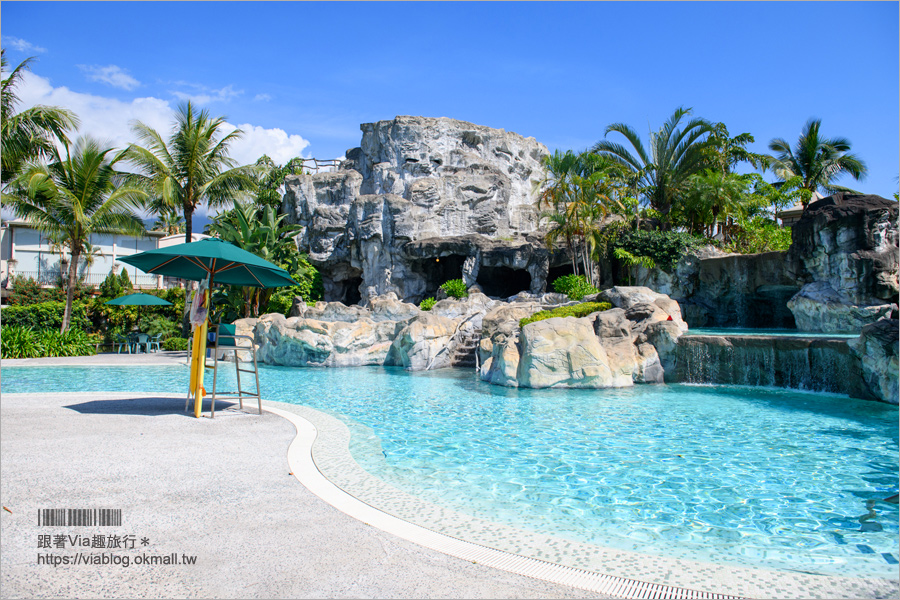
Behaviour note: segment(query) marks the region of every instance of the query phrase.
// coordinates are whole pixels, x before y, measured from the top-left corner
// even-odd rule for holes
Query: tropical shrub
[[[18,275],[12,277],[10,283],[10,289],[9,306],[26,306],[43,302],[56,301],[65,302],[66,296],[66,289],[62,286],[43,288],[40,283],[32,278]],[[92,287],[77,280],[73,293],[73,300],[89,299]]]
[[[0,352],[0,358],[24,358],[80,356],[96,354],[95,345],[99,340],[79,329],[70,329],[63,333],[53,330],[47,330],[37,331],[29,327],[6,325],[0,331],[0,344],[2,348]]]
[[[725,249],[730,252],[743,253],[756,253],[778,251],[786,252],[791,244],[791,229],[787,227],[782,227],[772,220],[761,216],[757,216],[744,223],[741,223],[731,238],[730,243],[726,245]]]
[[[124,266],[119,276],[120,283],[123,293],[130,294],[133,290],[133,286],[127,271]]]
[[[290,312],[293,304],[294,295],[290,295],[281,293],[277,293],[270,297],[265,313],[275,313],[282,314],[286,317],[290,317]]]
[[[430,311],[436,303],[435,297],[430,297],[422,300],[420,304],[419,303],[419,308],[424,311]]]
[[[574,305],[558,307],[548,311],[541,311],[525,318],[521,319],[519,324],[521,328],[527,324],[551,318],[560,317],[573,317],[580,318],[595,312],[610,310],[613,306],[607,302],[588,302]]]
[[[65,302],[52,301],[24,306],[9,306],[2,309],[2,321],[4,326],[12,326],[29,327],[37,331],[48,329],[60,330],[65,309]],[[75,302],[72,308],[72,326],[84,330],[89,329],[91,324],[88,319],[86,305],[80,302]]]
[[[25,327],[13,325],[4,325],[0,331],[0,358],[6,359],[35,358],[41,356],[41,350],[35,332],[29,327]]]
[[[665,270],[671,270],[682,256],[692,250],[696,250],[709,242],[684,232],[655,230],[651,231],[637,230],[639,231],[620,230],[617,236],[609,242],[609,249],[612,256],[616,257],[616,250],[620,249],[635,257],[649,257],[655,265]],[[619,256],[626,256],[620,252]]]
[[[439,287],[450,297],[462,299],[468,297],[468,292],[465,283],[462,279],[452,279],[454,280],[449,280]]]
[[[152,315],[145,319],[142,319],[139,329],[151,336],[161,335],[163,340],[173,337],[180,336],[181,328],[179,324],[164,316],[160,315]]]
[[[179,337],[173,337],[165,340],[162,345],[164,350],[169,351],[185,351],[188,349],[189,341],[188,339]]]
[[[570,274],[556,279],[553,283],[553,288],[557,293],[566,294],[572,300],[580,300],[586,295],[598,293],[600,291],[589,283],[584,275],[578,275]]]
[[[122,282],[119,276],[111,269],[107,276],[99,287],[100,297],[106,299],[113,299],[118,297],[123,294],[123,289]]]

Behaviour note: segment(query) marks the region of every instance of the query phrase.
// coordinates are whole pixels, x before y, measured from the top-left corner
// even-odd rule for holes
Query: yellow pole
[[[194,409],[195,417],[200,418],[202,411],[202,398],[206,394],[203,384],[205,369],[206,340],[208,328],[208,320],[204,320],[201,326],[193,326],[192,355],[189,392],[195,397],[195,405]],[[203,298],[205,307],[209,305],[209,292],[206,291]]]

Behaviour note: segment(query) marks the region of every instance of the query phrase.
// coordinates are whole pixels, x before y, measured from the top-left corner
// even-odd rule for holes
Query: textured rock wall
[[[626,387],[638,383],[659,383],[674,376],[674,353],[678,338],[688,329],[676,302],[645,287],[620,286],[604,291],[599,299],[611,302],[616,308],[582,317],[551,318],[519,327],[519,320],[536,312],[534,305],[512,303],[497,305],[484,316],[480,350],[480,378],[493,384],[511,387],[552,387],[595,388]]]
[[[302,226],[299,243],[309,248],[311,261],[323,271],[326,299],[354,303],[392,292],[402,299],[417,302],[426,295],[433,295],[438,285],[449,279],[464,277],[476,284],[479,270],[505,268],[529,273],[519,281],[520,289],[537,293],[545,290],[548,254],[545,250],[516,255],[515,248],[535,244],[524,236],[537,230],[538,216],[534,206],[534,184],[542,178],[541,158],[548,149],[531,138],[450,118],[403,117],[361,125],[363,134],[360,148],[349,150],[339,172],[288,176],[283,206],[291,221]],[[468,243],[454,244],[457,238],[467,237]],[[410,246],[425,239],[431,242]]]
[[[837,194],[811,204],[801,220],[792,227],[792,245],[787,253],[776,252],[751,255],[727,255],[710,248],[685,256],[670,273],[657,269],[637,269],[636,281],[668,295],[680,303],[687,322],[693,327],[797,328],[801,330],[830,332],[857,331],[866,324],[890,316],[896,310],[898,290],[898,203],[880,197]]]
[[[890,316],[896,312],[899,292],[898,275],[900,268],[900,234],[898,230],[898,203],[877,196],[836,194],[810,204],[800,221],[793,226],[791,247],[786,258],[794,279],[806,285],[788,303],[799,329],[824,332],[857,331],[864,325]]]

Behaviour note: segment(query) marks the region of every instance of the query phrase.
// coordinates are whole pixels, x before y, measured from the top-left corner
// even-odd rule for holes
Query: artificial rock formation
[[[858,339],[850,343],[851,348],[861,362],[862,377],[873,395],[880,400],[894,404],[900,403],[900,366],[897,359],[900,352],[900,322],[896,319],[883,319],[864,327]]]
[[[794,269],[793,278],[806,285],[787,303],[795,318],[799,330],[832,332],[858,330],[862,325],[888,317],[896,310],[900,288],[898,281],[900,237],[898,230],[898,203],[878,196],[843,194],[839,193],[811,203],[798,223],[793,226],[792,243],[786,260]]]
[[[525,303],[498,304],[484,316],[482,338],[479,350],[481,379],[491,383],[511,387],[554,387],[597,388],[626,387],[638,383],[658,383],[674,378],[675,354],[678,339],[688,327],[682,319],[678,303],[647,288],[619,286],[602,292],[599,299],[613,303],[616,308],[582,317],[551,318],[519,327],[519,320],[536,312],[540,305]]]
[[[309,248],[311,262],[322,271],[326,298],[353,305],[390,292],[412,303],[434,295],[439,285],[450,279],[463,278],[469,286],[478,283],[489,296],[506,297],[523,290],[540,294],[545,288],[550,256],[538,238],[528,237],[538,230],[538,214],[535,208],[534,186],[542,177],[541,160],[548,150],[532,138],[452,119],[405,116],[362,125],[362,146],[348,151],[339,171],[287,177],[283,208],[291,221],[302,226],[300,245]]]

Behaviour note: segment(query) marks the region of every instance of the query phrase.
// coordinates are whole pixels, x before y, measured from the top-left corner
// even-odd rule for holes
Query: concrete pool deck
[[[0,597],[261,597],[282,598],[333,597],[610,597],[533,579],[456,558],[395,537],[333,508],[297,482],[288,463],[288,447],[297,434],[292,423],[267,411],[261,416],[232,409],[217,411],[217,418],[196,420],[182,412],[185,396],[129,393],[52,393],[44,394],[5,394],[0,403],[0,447],[2,451],[2,517]],[[122,508],[122,527],[38,527],[39,508]],[[182,364],[184,352],[6,361],[1,365],[115,365]],[[197,556],[196,565],[38,565],[39,556],[73,557],[77,554],[112,554],[134,560],[139,556]],[[73,548],[67,537],[64,549],[53,546],[57,535],[135,535],[134,549]],[[330,441],[315,456],[340,467],[342,440],[325,421],[315,423]],[[891,585],[879,588],[847,586],[843,597],[891,597]],[[761,597],[811,597],[779,579]],[[722,589],[706,591],[728,593],[730,575],[722,571]],[[50,535],[51,548],[39,548],[40,535]],[[809,575],[798,573],[786,579],[809,579]],[[757,589],[766,590],[766,581],[757,581]],[[266,403],[267,407],[283,409],[286,405]]]
[[[0,595],[4,598],[300,598],[365,597],[388,598],[571,598],[603,596],[474,564],[413,544],[351,518],[314,496],[291,475],[286,452],[296,433],[292,423],[267,411],[261,416],[228,409],[217,411],[216,419],[196,419],[183,413],[185,396],[119,393],[50,393],[44,394],[4,394],[0,402],[0,502]],[[122,508],[122,527],[38,527],[38,510],[48,508]],[[144,355],[101,355],[94,357],[5,361],[0,365],[167,364],[184,362],[184,352]],[[56,535],[77,536],[135,536],[134,548],[116,550],[55,545]],[[73,557],[77,554],[108,554],[131,558],[132,565],[38,565],[39,556]],[[172,555],[196,556],[196,565],[133,565],[137,555]],[[50,534],[51,548],[39,548],[39,536]]]

